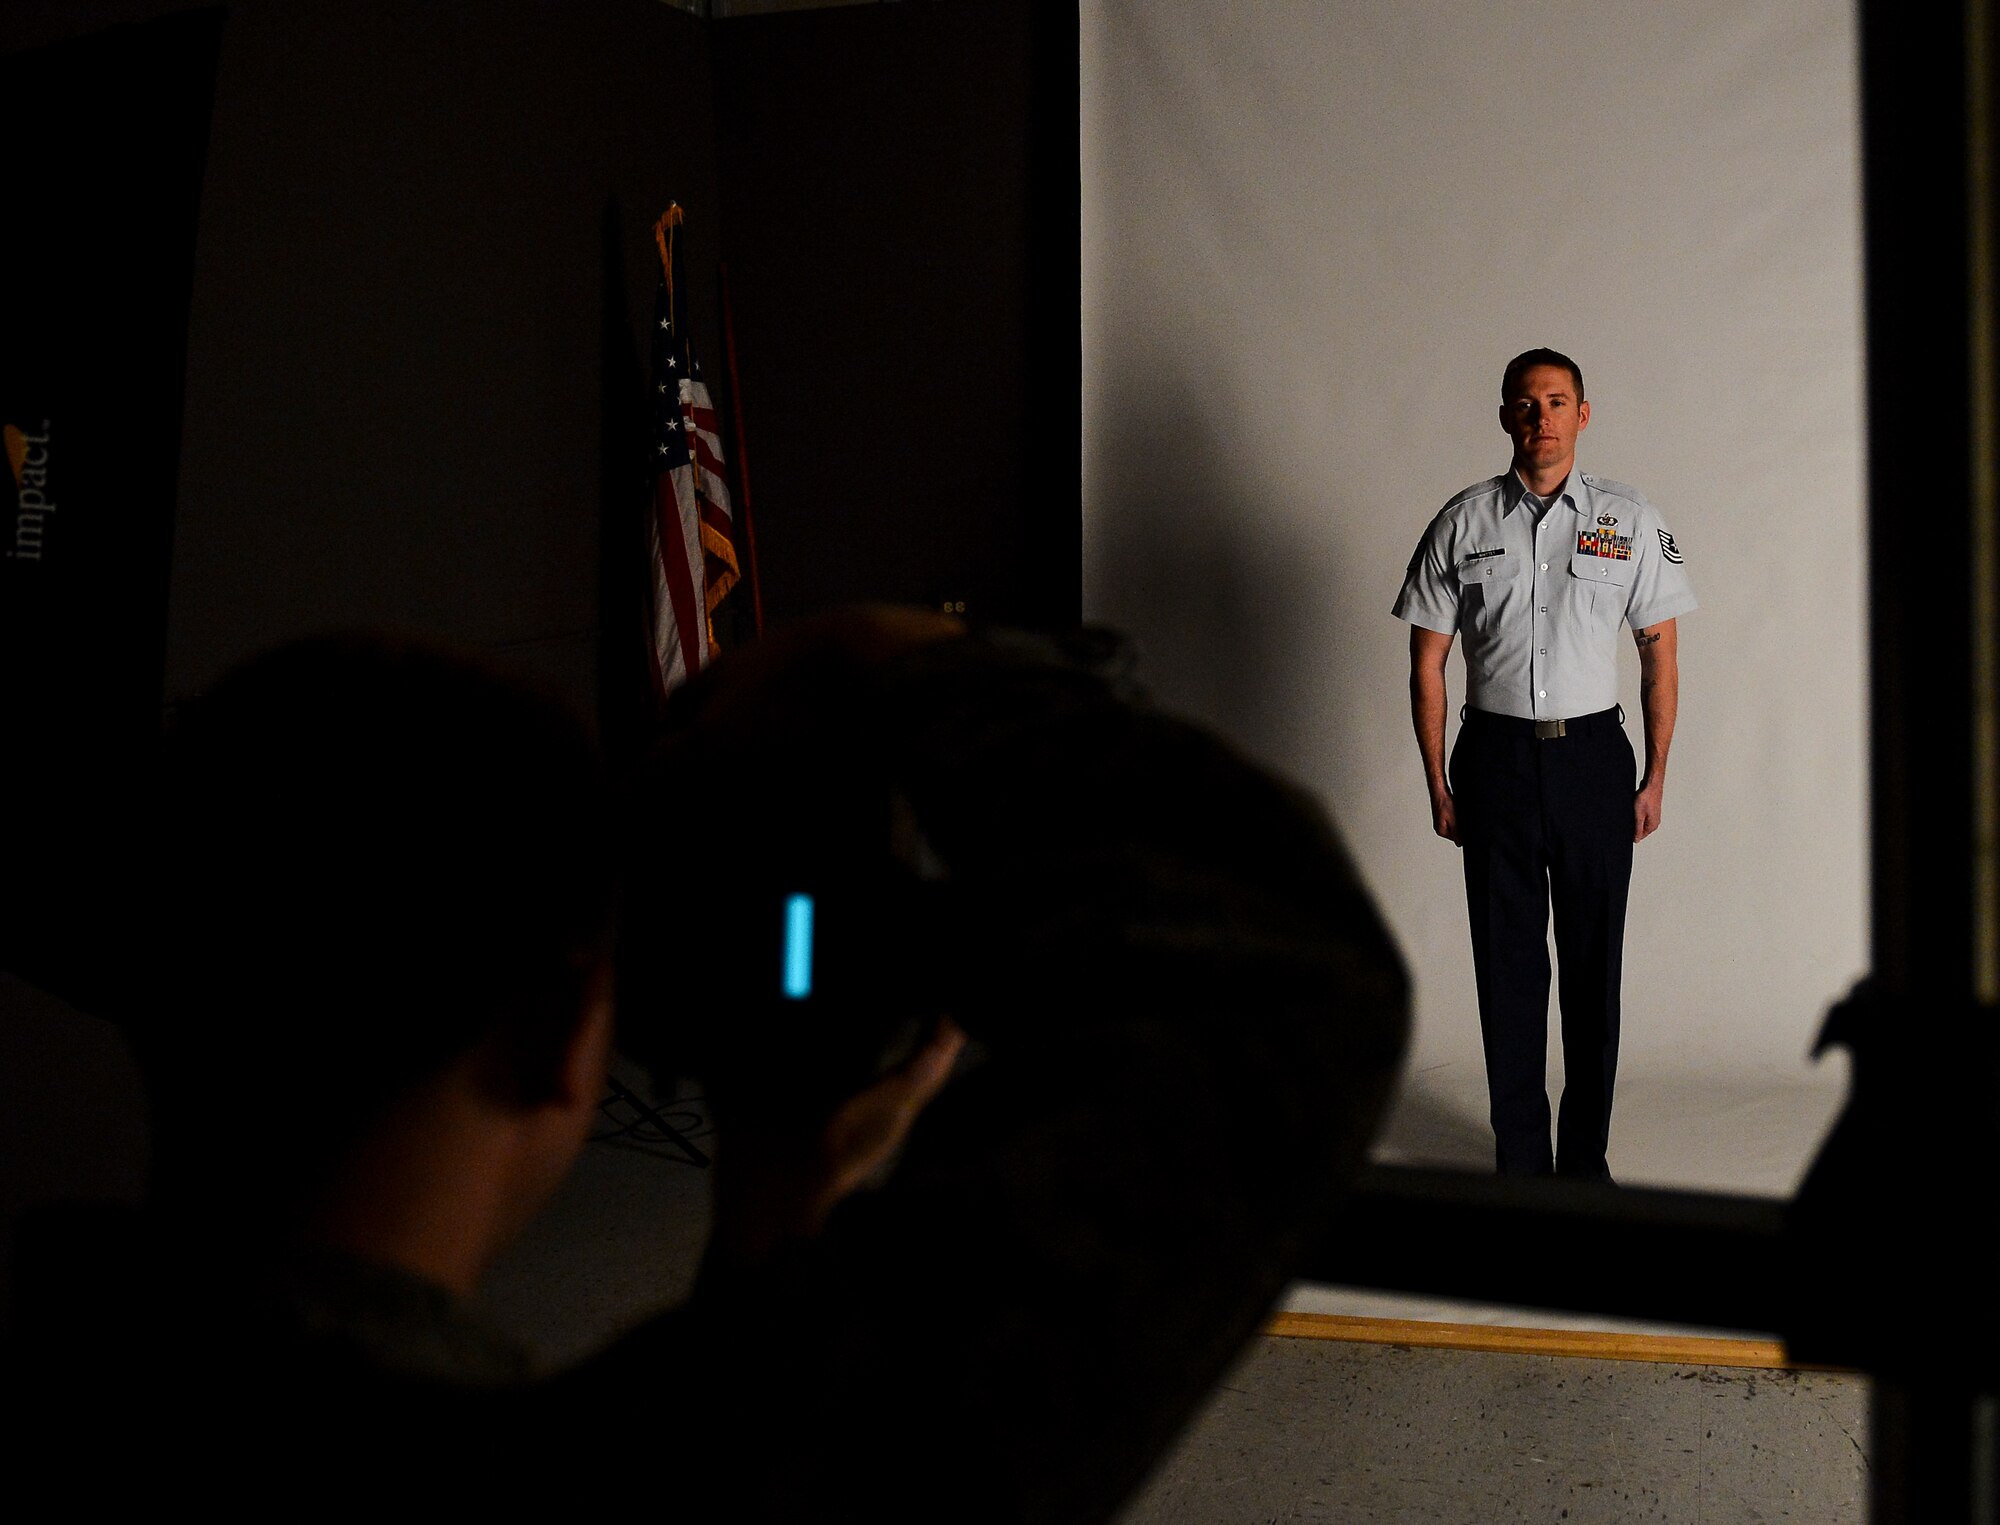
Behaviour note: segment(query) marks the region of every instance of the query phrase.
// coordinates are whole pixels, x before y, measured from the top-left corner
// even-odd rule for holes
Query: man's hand
[[[1455,845],[1463,846],[1458,829],[1454,797],[1447,786],[1436,786],[1431,791],[1431,808],[1434,833]]]
[[[1658,828],[1661,822],[1664,778],[1643,780],[1635,794],[1634,805],[1634,844],[1641,842]]]

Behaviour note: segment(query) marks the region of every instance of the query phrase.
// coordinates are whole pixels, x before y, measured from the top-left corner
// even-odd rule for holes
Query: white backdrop
[[[1660,833],[1638,848],[1627,941],[1625,1047],[1611,1164],[1620,1178],[1787,1191],[1839,1097],[1843,1072],[1806,1059],[1823,1010],[1863,967],[1866,947],[1860,265],[1853,17],[1836,0],[1626,0],[1589,7],[1494,0],[1306,0],[1222,6],[1087,0],[1082,4],[1086,612],[1136,634],[1155,695],[1216,725],[1319,792],[1332,808],[1412,962],[1419,1025],[1404,1097],[1381,1154],[1491,1165],[1457,853],[1433,837],[1407,711],[1407,628],[1386,613],[1419,532],[1450,494],[1508,464],[1495,413],[1501,368],[1514,352],[1546,343],[1579,360],[1594,409],[1579,464],[1638,486],[1667,513],[1704,607],[1681,621],[1682,704]],[[1637,739],[1637,657],[1626,651],[1623,698]],[[1458,655],[1450,666],[1453,716],[1464,692]]]

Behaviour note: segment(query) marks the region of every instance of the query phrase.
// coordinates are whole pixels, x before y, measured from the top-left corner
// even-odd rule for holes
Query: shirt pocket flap
[[[1515,558],[1504,554],[1468,560],[1456,568],[1456,580],[1463,589],[1491,582],[1510,580],[1517,575],[1518,564]]]
[[[1577,552],[1572,555],[1570,569],[1573,576],[1588,583],[1625,587],[1630,586],[1633,579],[1635,564],[1632,560]]]

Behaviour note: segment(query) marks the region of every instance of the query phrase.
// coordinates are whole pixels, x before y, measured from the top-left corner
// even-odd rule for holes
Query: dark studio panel
[[[487,648],[555,683],[588,710],[596,684],[598,626],[642,642],[639,611],[600,610],[600,523],[613,497],[607,471],[629,472],[635,524],[645,505],[645,437],[619,440],[607,425],[607,387],[637,385],[657,267],[650,227],[670,198],[687,207],[691,268],[712,278],[719,246],[707,33],[701,20],[653,0],[573,6],[529,0],[496,4],[301,1],[236,7],[223,54],[191,327],[181,546],[175,558],[168,693],[192,693],[250,650],[328,624],[389,624]]]
[[[1077,69],[1075,8],[935,2],[841,7],[719,21],[714,28],[726,236],[766,607],[775,620],[861,597],[927,603],[964,599],[974,617],[1039,625],[1072,623],[1080,613]]]
[[[10,964],[71,982],[77,949],[89,917],[73,914],[111,842],[105,813],[121,801],[132,766],[156,727],[161,696],[168,562],[173,547],[189,296],[221,12],[211,9],[0,59],[0,128],[16,171],[0,265],[8,337],[0,359],[0,430],[5,430],[8,508],[0,566],[0,776],[8,804],[5,942]]]
[[[0,1289],[4,1289],[4,1249],[17,1212],[38,1197],[134,1193],[145,1150],[134,1076],[108,1021],[134,972],[126,855],[140,775],[160,716],[169,562],[174,538],[189,301],[221,12],[203,9],[0,57],[0,135],[10,163],[7,233],[0,241],[0,291],[7,335],[0,347],[0,430],[5,439],[7,511],[0,558],[0,913]]]

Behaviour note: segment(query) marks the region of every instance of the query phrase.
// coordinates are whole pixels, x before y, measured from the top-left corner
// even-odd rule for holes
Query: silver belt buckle
[[[1536,738],[1542,740],[1564,737],[1566,733],[1566,721],[1559,720],[1538,720],[1534,722]]]

